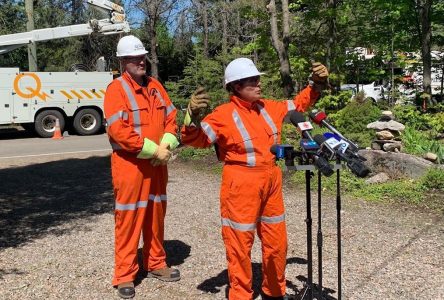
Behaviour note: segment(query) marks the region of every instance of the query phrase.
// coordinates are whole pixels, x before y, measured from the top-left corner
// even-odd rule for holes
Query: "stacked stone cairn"
[[[400,134],[405,129],[404,125],[400,123],[395,121],[393,115],[391,111],[383,111],[382,115],[378,121],[368,124],[367,128],[376,130],[376,139],[372,141],[371,145],[371,149],[376,150],[382,150],[386,152],[399,152],[402,150],[402,146]]]

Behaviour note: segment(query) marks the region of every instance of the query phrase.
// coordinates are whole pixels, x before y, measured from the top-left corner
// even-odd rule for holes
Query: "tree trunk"
[[[82,5],[82,1],[76,0],[72,0],[72,5],[71,3],[72,9],[72,15],[73,19],[72,20],[72,24],[78,24],[80,21],[80,17]]]
[[[208,19],[208,16],[207,1],[205,0],[203,1],[201,1],[201,12],[203,20],[203,27],[204,31],[203,40],[204,47],[203,52],[205,58],[208,58],[209,52],[209,48],[208,44],[209,36]]]
[[[228,52],[228,18],[227,5],[224,1],[222,4],[222,53],[225,58]]]
[[[158,13],[157,1],[147,1],[148,14],[149,18],[147,26],[148,37],[150,41],[150,58],[151,76],[158,79],[158,65],[159,63],[157,51],[157,39],[156,30],[158,17]]]
[[[271,34],[272,43],[274,48],[277,53],[279,59],[280,65],[279,71],[281,76],[283,91],[285,97],[291,97],[294,91],[293,82],[291,75],[291,71],[288,52],[289,40],[289,17],[288,0],[282,0],[282,40],[280,39],[280,35],[278,29],[278,24],[275,0],[271,0],[267,6],[268,11],[270,16]]]
[[[37,63],[36,44],[34,43],[29,43],[28,48],[28,63],[29,69],[28,69],[30,72],[34,72],[38,71]],[[25,8],[27,16],[27,21],[26,28],[27,26],[27,31],[31,31],[35,29],[34,26],[34,9],[33,0],[26,0],[25,3]]]
[[[333,12],[330,16],[328,20],[329,26],[329,35],[327,43],[327,50],[326,65],[327,69],[331,70],[331,66],[332,60],[335,56],[335,49],[337,38],[336,18],[337,0],[328,0],[328,8],[332,10]]]
[[[441,80],[440,90],[441,102],[444,102],[443,96],[444,92],[443,94],[444,86],[444,58],[441,62],[442,69]]]
[[[421,48],[423,64],[423,89],[425,93],[431,95],[431,38],[432,34],[431,27],[431,14],[432,0],[422,0],[419,9],[420,9],[421,31]]]

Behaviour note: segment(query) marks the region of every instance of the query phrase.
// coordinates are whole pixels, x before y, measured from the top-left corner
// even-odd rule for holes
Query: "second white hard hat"
[[[253,61],[247,58],[237,58],[229,63],[225,70],[224,79],[224,87],[229,83],[242,79],[262,75],[266,73],[259,72]]]
[[[120,39],[117,45],[117,54],[116,52],[117,57],[134,56],[138,56],[143,55],[148,53],[140,40],[136,37],[132,35],[127,35],[129,36],[125,36]]]

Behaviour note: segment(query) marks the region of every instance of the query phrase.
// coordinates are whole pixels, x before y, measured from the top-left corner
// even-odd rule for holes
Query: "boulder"
[[[388,174],[390,178],[402,178],[400,177],[418,178],[422,176],[427,172],[429,168],[436,166],[437,165],[420,157],[404,153],[385,152],[380,150],[359,150],[359,154],[368,159],[365,163],[372,171],[372,173],[376,173],[383,172]],[[444,172],[444,167],[442,167]]]

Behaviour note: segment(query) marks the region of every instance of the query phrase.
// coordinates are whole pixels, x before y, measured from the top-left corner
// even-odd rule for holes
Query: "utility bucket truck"
[[[113,78],[112,72],[22,72],[17,68],[0,68],[0,124],[20,124],[27,129],[34,129],[40,137],[52,137],[54,132],[56,119],[59,119],[61,132],[68,125],[81,135],[89,135],[97,133],[103,126],[103,101],[106,88]],[[122,6],[106,0],[87,0],[88,4],[108,14],[108,18],[99,20],[94,19],[85,24],[42,29],[19,33],[0,36],[0,55],[31,43],[69,37],[94,34],[101,35],[106,35],[126,33],[131,31]]]

